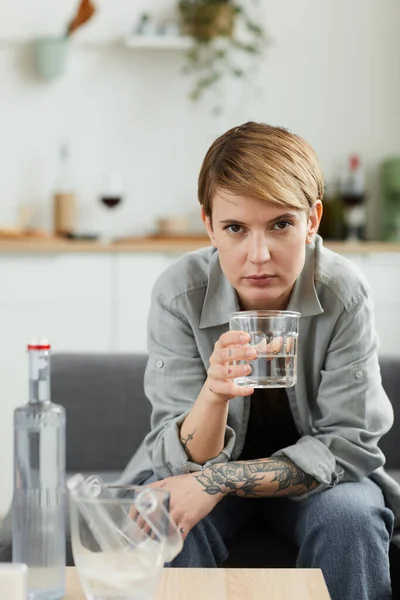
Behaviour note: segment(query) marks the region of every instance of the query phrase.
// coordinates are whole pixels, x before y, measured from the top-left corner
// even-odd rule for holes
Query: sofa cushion
[[[383,386],[392,404],[394,413],[394,423],[391,429],[381,440],[379,445],[386,457],[386,470],[395,469],[400,470],[400,453],[398,450],[398,442],[400,434],[400,359],[397,357],[387,357],[381,356],[379,360],[381,371]]]
[[[76,472],[121,471],[132,457],[150,426],[150,417],[151,405],[144,395],[143,384],[143,376],[147,359],[146,355],[100,354],[54,354],[52,358],[52,367],[51,390],[53,401],[65,407],[67,419],[67,470]]]
[[[396,481],[400,484],[400,469],[387,469],[387,473]]]

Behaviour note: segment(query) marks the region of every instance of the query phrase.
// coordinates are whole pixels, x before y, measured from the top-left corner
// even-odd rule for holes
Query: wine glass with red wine
[[[114,208],[120,204],[122,200],[122,196],[120,195],[110,195],[106,194],[108,195],[103,195],[100,197],[100,201],[108,208]]]
[[[123,188],[121,178],[119,174],[115,172],[110,172],[106,178],[103,184],[99,199],[102,205],[108,209],[107,212],[112,209],[114,209],[122,203],[123,199]],[[109,243],[115,238],[119,237],[119,232],[117,230],[113,236],[110,232],[101,236],[103,241]]]

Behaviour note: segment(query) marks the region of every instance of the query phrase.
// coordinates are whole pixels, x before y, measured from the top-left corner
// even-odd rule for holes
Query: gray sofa
[[[147,359],[146,355],[54,354],[52,358],[52,398],[54,402],[65,405],[67,413],[67,471],[72,472],[96,473],[111,481],[118,477],[149,429],[150,405],[143,392],[143,376]],[[230,557],[225,566],[260,567],[294,567],[297,549],[272,531],[256,527],[248,529],[234,539],[230,546]],[[384,387],[393,405],[395,413],[395,424],[391,431],[381,440],[381,446],[387,457],[387,470],[400,482],[400,455],[397,442],[400,432],[400,358],[381,358],[380,362]],[[395,536],[391,545],[391,562],[394,597],[400,597],[400,544]],[[2,543],[3,553],[0,559],[9,559],[9,545],[6,541],[8,527],[3,524]],[[71,564],[72,558],[69,550],[67,559]]]

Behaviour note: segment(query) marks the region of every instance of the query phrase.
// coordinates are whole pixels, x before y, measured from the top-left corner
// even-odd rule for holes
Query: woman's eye
[[[243,231],[243,227],[240,225],[236,224],[232,224],[225,227],[226,230],[231,233],[239,233]]]
[[[275,223],[274,228],[279,230],[283,230],[288,228],[288,227],[292,225],[291,221],[283,220]]]

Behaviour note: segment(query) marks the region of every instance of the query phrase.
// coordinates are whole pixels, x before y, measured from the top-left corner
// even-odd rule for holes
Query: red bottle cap
[[[31,340],[27,347],[28,350],[50,350],[51,348],[50,344],[46,338],[40,338],[32,340]]]
[[[351,155],[349,159],[350,164],[350,168],[351,170],[355,170],[359,167],[360,163],[360,159],[358,155]]]

